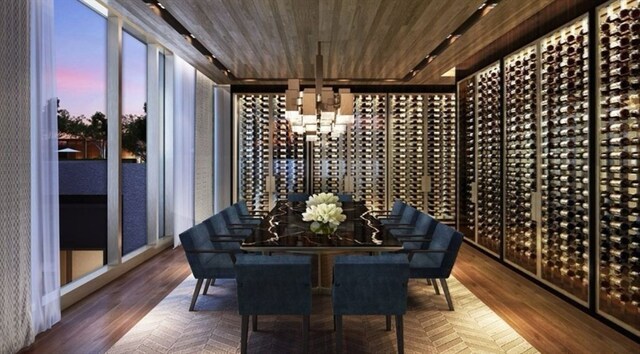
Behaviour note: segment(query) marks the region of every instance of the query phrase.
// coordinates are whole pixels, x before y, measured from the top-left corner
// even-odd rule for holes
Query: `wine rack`
[[[502,101],[501,96],[501,73],[500,64],[497,63],[478,73],[476,81],[477,87],[477,157],[476,167],[477,171],[477,243],[498,255],[501,251],[502,231],[502,184],[501,165],[502,161],[501,150],[502,141],[501,120]]]
[[[599,168],[600,172],[599,195],[599,212],[600,216],[599,235],[599,294],[598,310],[638,332],[640,327],[640,137],[640,30],[640,1],[613,1],[598,10],[599,30],[598,34],[599,74]]]
[[[390,190],[391,200],[400,199],[422,210],[425,210],[425,195],[423,191],[424,167],[424,96],[411,94],[391,94],[390,99],[390,133],[393,144],[390,153],[391,174],[390,179]]]
[[[462,80],[458,85],[458,102],[459,106],[458,110],[459,128],[459,153],[458,157],[459,179],[459,186],[458,227],[459,231],[468,239],[475,241],[476,233],[475,221],[476,217],[476,202],[475,189],[476,181],[475,170],[476,140],[475,125],[476,121],[475,117],[476,113],[476,91],[475,76]]]
[[[538,110],[538,56],[537,45],[533,44],[504,59],[505,131],[505,216],[504,255],[507,260],[519,266],[533,274],[537,274],[538,228],[537,201],[537,158],[539,117]]]
[[[588,190],[589,182],[588,173],[589,169],[588,70],[588,19],[584,17],[577,21],[556,31],[541,39],[541,104],[542,138],[541,191],[542,196],[541,227],[542,252],[541,254],[542,278],[584,302],[588,301],[588,261],[589,211]]]
[[[333,138],[330,133],[322,133],[318,132],[318,140],[312,143],[313,170],[312,171],[312,193],[328,192],[333,193],[342,193],[344,190],[344,180],[347,170],[347,138],[345,134]]]
[[[387,175],[386,152],[387,140],[386,117],[387,100],[385,94],[357,94],[354,98],[354,117],[355,121],[351,131],[350,149],[351,153],[351,177],[354,183],[353,194],[354,200],[364,201],[368,208],[372,210],[383,210],[387,209],[386,192],[386,179]]]
[[[285,95],[273,95],[271,99],[272,101],[272,116],[274,124],[273,131],[273,169],[275,196],[276,200],[282,200],[287,199],[287,193],[291,192],[300,193],[304,193],[305,189],[305,174],[304,135],[295,133],[291,129],[291,127],[285,116]]]
[[[441,222],[452,224],[455,223],[456,200],[456,134],[455,94],[429,94],[425,96],[427,101],[426,118],[426,126],[427,146],[426,150],[427,160],[426,170],[429,181],[427,200],[427,211]]]
[[[269,210],[270,198],[266,188],[266,182],[270,172],[270,106],[270,95],[238,95],[239,153],[239,197],[246,201],[249,210],[260,210],[265,211]]]

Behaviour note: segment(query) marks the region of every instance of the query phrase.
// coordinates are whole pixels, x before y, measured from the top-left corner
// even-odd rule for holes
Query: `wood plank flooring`
[[[537,349],[544,353],[640,353],[640,345],[603,324],[466,244],[461,249],[454,272],[455,277],[508,323]],[[165,251],[63,312],[62,321],[46,332],[39,335],[32,346],[22,351],[26,353],[103,353],[108,349],[154,307],[190,273],[183,251],[179,248]]]

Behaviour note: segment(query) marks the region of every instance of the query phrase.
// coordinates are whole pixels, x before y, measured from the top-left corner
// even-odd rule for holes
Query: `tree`
[[[69,112],[65,109],[60,109],[60,102],[58,99],[58,134],[59,138],[66,138],[71,137],[83,140],[96,146],[102,159],[106,158],[107,152],[107,145],[108,123],[106,116],[101,112],[95,112],[88,120],[84,115],[76,116],[70,116]],[[132,153],[142,161],[146,161],[146,102],[143,107],[145,115],[125,115],[122,119],[122,148]]]
[[[57,116],[58,122],[58,134],[59,138],[64,138],[71,137],[84,140],[84,141],[92,144],[98,148],[101,160],[106,158],[107,140],[107,120],[105,116],[102,112],[96,112],[88,120],[84,115],[76,116],[71,116],[67,110],[60,108],[60,101],[58,98],[58,112]]]
[[[142,162],[146,161],[146,115],[137,116],[135,115],[128,115],[124,117],[122,125],[122,147],[137,156]]]

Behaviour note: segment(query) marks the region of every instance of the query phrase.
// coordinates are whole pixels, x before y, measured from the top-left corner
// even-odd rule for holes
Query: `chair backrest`
[[[238,306],[240,315],[292,315],[296,314],[309,315],[311,311],[311,256],[285,255],[272,256],[252,255],[239,255],[235,265],[237,284],[237,292]]]
[[[217,214],[216,214],[209,218],[203,221],[207,228],[211,237],[228,235],[232,234],[228,228],[227,223],[222,212]]]
[[[407,204],[400,200],[395,200],[392,207],[390,214],[393,216],[400,216],[407,205]]]
[[[228,237],[239,236],[228,229],[223,213],[221,212],[207,219],[202,222],[206,229],[210,238],[214,239],[217,237]],[[214,249],[233,250],[238,250],[241,248],[239,242],[213,242]]]
[[[287,200],[290,202],[304,202],[308,200],[309,198],[309,194],[303,193],[288,193],[287,196]]]
[[[404,224],[411,224],[413,225],[417,218],[419,214],[418,210],[415,208],[409,205],[407,205],[404,209],[400,218],[400,219],[399,223]]]
[[[245,200],[241,200],[234,205],[239,215],[246,216],[250,216],[250,212],[248,208]]]
[[[337,194],[338,197],[340,202],[352,202],[353,200],[353,196],[352,194],[344,193],[340,193],[342,194]]]
[[[437,225],[438,221],[428,214],[420,212],[416,219],[414,229],[414,233],[418,234],[422,234],[428,238],[432,236]]]
[[[233,262],[228,254],[218,253],[193,253],[189,251],[198,250],[212,250],[216,249],[213,242],[211,242],[207,228],[204,224],[198,224],[180,234],[179,236],[189,264],[195,278],[200,279],[209,277],[213,277],[212,273],[217,277],[233,277]]]
[[[436,227],[439,222],[432,217],[428,214],[420,212],[419,211],[415,223],[414,229],[405,230],[405,234],[421,235],[415,237],[428,239],[432,237]],[[408,249],[428,249],[430,242],[428,241],[418,241],[416,242],[403,242],[403,248]],[[402,230],[398,230],[397,233],[402,234]]]
[[[432,264],[436,268],[440,268],[439,277],[446,278],[450,276],[454,264],[459,250],[463,241],[463,237],[462,234],[451,227],[439,222],[435,229],[429,248],[431,250],[447,250],[447,253],[418,253],[414,254],[413,259],[425,258],[429,258],[429,264]]]
[[[226,223],[229,224],[241,224],[242,222],[239,215],[235,205],[232,205],[222,210],[222,214]]]
[[[372,315],[376,314],[391,315],[401,315],[406,312],[407,292],[407,286],[409,275],[409,265],[406,255],[400,254],[386,254],[377,256],[339,256],[335,257],[332,295],[333,311],[334,315]]]

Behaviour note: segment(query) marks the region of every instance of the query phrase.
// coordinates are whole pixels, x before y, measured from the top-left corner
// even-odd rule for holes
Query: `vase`
[[[310,228],[311,231],[316,234],[326,235],[330,235],[334,233],[337,229],[338,225],[333,224],[329,223],[321,223],[315,221],[311,223]]]

